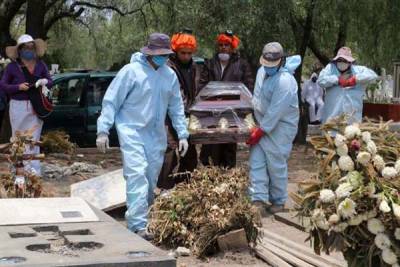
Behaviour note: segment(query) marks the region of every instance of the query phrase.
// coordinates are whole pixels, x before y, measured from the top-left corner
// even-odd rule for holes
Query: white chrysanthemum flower
[[[375,155],[373,159],[373,163],[375,168],[379,171],[382,171],[385,167],[385,163],[383,158],[379,155]]]
[[[383,224],[380,220],[375,218],[372,218],[368,220],[367,225],[368,229],[371,233],[375,234],[375,235],[379,233],[384,232],[385,229]]]
[[[345,143],[344,145],[337,147],[336,151],[337,153],[340,157],[343,156],[347,156],[348,154],[348,147]]]
[[[340,147],[346,144],[347,140],[346,139],[343,135],[339,134],[336,134],[334,142],[336,147]]]
[[[386,263],[390,265],[396,264],[397,262],[397,257],[396,255],[391,249],[387,248],[382,251],[382,260]]]
[[[393,212],[396,218],[399,219],[400,219],[400,205],[397,204],[393,202],[392,203]]]
[[[357,136],[359,136],[361,135],[361,131],[358,126],[359,125],[354,124],[352,125],[350,125],[345,128],[344,134],[347,139],[352,139]]]
[[[360,152],[357,156],[357,161],[364,166],[367,166],[369,162],[371,159],[371,154],[367,152]]]
[[[356,204],[352,199],[348,198],[347,198],[340,203],[339,202],[338,211],[339,215],[343,218],[349,218],[355,215],[356,213],[356,209],[355,211],[356,205]]]
[[[378,233],[375,237],[374,241],[376,246],[380,249],[382,250],[386,248],[390,248],[391,244],[391,242],[389,238],[386,234],[382,233]]]
[[[397,172],[395,168],[391,167],[385,167],[382,171],[382,176],[387,179],[391,179],[397,176]]]
[[[365,143],[369,143],[367,142],[371,141],[371,133],[366,131],[367,132],[362,132],[362,139]]]
[[[350,183],[346,182],[339,185],[337,189],[336,188],[335,193],[337,197],[337,198],[341,199],[342,198],[348,197],[353,189],[352,185]]]
[[[328,222],[331,224],[335,224],[339,222],[340,218],[337,214],[333,214],[329,216]]]
[[[396,240],[400,240],[400,228],[396,228],[394,232],[394,235]]]
[[[323,209],[316,208],[318,209],[314,209],[312,213],[312,220],[315,221],[319,220],[323,218],[325,219],[325,214]]]
[[[334,232],[336,232],[340,233],[344,231],[348,226],[348,224],[343,222],[344,223],[340,223],[336,225],[332,228]]]
[[[376,210],[372,210],[368,212],[367,213],[367,218],[370,219],[375,218],[378,214]]]
[[[360,172],[356,171],[351,171],[353,172],[349,172],[345,177],[346,177],[346,181],[351,184],[354,190],[355,189],[359,187],[363,184],[363,178]]]
[[[382,213],[387,213],[391,211],[391,209],[388,203],[384,198],[380,203],[379,207],[380,211],[384,212]]]
[[[319,220],[315,222],[316,226],[321,229],[323,230],[327,230],[325,231],[329,230],[329,226],[330,226],[327,220],[325,219],[323,220]]]
[[[400,173],[400,159],[398,159],[395,164],[395,168],[398,173]]]
[[[377,149],[376,145],[374,141],[369,141],[367,144],[367,150],[370,154],[375,155],[377,153]]]
[[[348,220],[348,224],[354,226],[358,225],[362,223],[364,219],[363,215],[359,215],[355,216],[351,218]]]
[[[335,199],[335,194],[332,190],[328,189],[324,189],[320,191],[320,195],[319,198],[323,203],[330,203],[334,201]]]
[[[323,210],[321,209],[314,209],[312,215],[312,220],[318,228],[325,230],[327,230],[329,229],[329,225],[327,221]]]
[[[341,156],[338,161],[339,168],[343,171],[353,171],[354,169],[354,163],[350,156]]]

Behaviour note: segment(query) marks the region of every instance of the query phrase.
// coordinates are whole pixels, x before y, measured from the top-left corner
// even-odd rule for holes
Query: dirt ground
[[[65,196],[69,196],[71,183],[72,184],[122,167],[120,152],[118,148],[114,148],[105,154],[100,153],[94,148],[77,149],[75,156],[71,156],[62,154],[52,154],[46,155],[46,163],[56,164],[62,167],[69,166],[75,162],[82,162],[102,166],[93,173],[81,173],[58,179],[46,179],[43,181],[44,191],[48,195],[56,197]],[[204,260],[198,259],[192,256],[178,258],[178,267],[187,267],[191,266],[204,267],[210,266],[214,267],[231,266],[268,266],[263,261],[257,258],[249,251],[233,251],[225,253],[220,253]],[[312,149],[304,146],[294,146],[289,162],[289,190],[296,190],[296,182],[309,178],[315,174],[316,169]],[[245,166],[248,164],[248,148],[245,146],[239,146],[238,155],[238,164]],[[121,214],[110,214],[120,221],[123,220]],[[292,206],[290,199],[287,204],[288,208]]]

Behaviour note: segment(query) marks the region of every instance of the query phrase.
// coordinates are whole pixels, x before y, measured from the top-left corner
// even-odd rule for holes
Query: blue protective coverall
[[[149,205],[153,202],[155,188],[157,183],[158,176],[162,166],[164,155],[167,145],[167,137],[164,124],[167,112],[178,135],[179,139],[187,139],[189,135],[185,118],[183,104],[181,96],[179,82],[175,73],[170,67],[164,65],[155,70],[148,62],[145,55],[139,52],[132,55],[130,63],[126,65],[121,69],[108,88],[102,103],[102,111],[97,123],[97,132],[108,134],[110,129],[115,122],[122,154],[123,164],[123,171],[126,182],[127,208],[126,217],[129,229],[133,231],[145,229],[147,225],[147,214]]]
[[[270,202],[276,205],[283,205],[287,198],[287,186],[288,174],[287,161],[292,148],[292,143],[297,133],[299,117],[298,96],[298,86],[293,74],[294,70],[301,64],[301,56],[297,56],[288,57],[285,64],[275,75],[268,77],[265,73],[264,67],[260,67],[257,74],[253,99],[253,104],[255,116],[260,128],[265,132],[259,143],[251,147],[250,154],[250,176],[251,182],[249,188],[249,194],[252,201]]]
[[[330,63],[321,71],[317,82],[321,87],[326,88],[325,103],[322,113],[322,122],[324,123],[333,118],[341,115],[344,113],[350,115],[348,123],[361,122],[362,118],[363,100],[366,86],[377,78],[377,74],[372,70],[364,66],[352,65],[351,68],[351,72],[356,78],[356,85],[352,87],[343,88],[338,84],[340,73],[335,64],[334,63]]]

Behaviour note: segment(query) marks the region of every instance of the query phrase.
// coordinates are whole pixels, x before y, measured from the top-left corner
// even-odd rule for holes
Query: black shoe
[[[146,229],[142,229],[142,230],[135,231],[136,234],[147,241],[151,241],[154,240],[154,236],[151,232],[150,234]]]

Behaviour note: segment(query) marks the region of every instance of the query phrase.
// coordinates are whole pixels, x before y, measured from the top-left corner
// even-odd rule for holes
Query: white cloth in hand
[[[47,97],[50,95],[50,90],[46,87],[48,86],[42,86],[42,94]]]
[[[48,80],[45,78],[41,79],[40,79],[36,81],[35,86],[37,88],[40,86],[46,86],[48,84]]]

